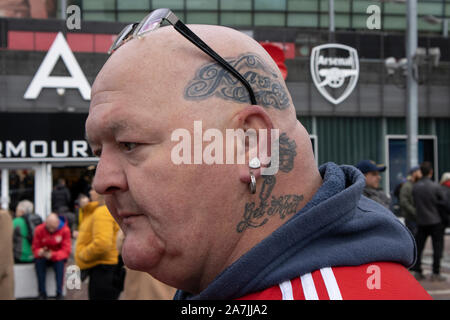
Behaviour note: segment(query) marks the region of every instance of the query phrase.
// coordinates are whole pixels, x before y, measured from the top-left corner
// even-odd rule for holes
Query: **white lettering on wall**
[[[37,140],[39,141],[32,141],[30,144],[30,156],[34,158],[42,157],[43,158],[47,157],[48,153],[48,149],[47,142],[42,140]]]
[[[64,141],[63,144],[63,150],[62,152],[58,152],[57,149],[57,143],[56,141],[52,141],[51,144],[51,151],[52,157],[68,157],[69,153],[69,143],[68,141]]]
[[[90,100],[91,87],[86,78],[62,33],[59,32],[38,70],[27,89],[24,95],[24,99],[37,99],[43,87],[44,88],[77,88],[84,100]],[[51,74],[60,57],[61,58],[71,76],[66,77],[60,76],[51,76]]]
[[[71,141],[65,140],[61,142],[58,142],[54,140],[50,141],[40,140],[26,141],[22,140],[17,143],[7,140],[5,141],[0,141],[0,158],[27,158],[27,154],[29,158],[49,158],[47,157],[56,158],[77,157],[84,157],[82,158],[90,157],[89,152],[89,147],[87,142],[83,140],[77,140]]]
[[[18,156],[22,157],[26,157],[26,145],[25,141],[20,141],[18,145],[16,146],[10,141],[6,141],[5,151],[6,153],[6,157]]]
[[[72,157],[76,157],[79,155],[82,157],[88,157],[88,147],[89,149],[87,142],[82,140],[83,141],[73,141],[72,144]]]

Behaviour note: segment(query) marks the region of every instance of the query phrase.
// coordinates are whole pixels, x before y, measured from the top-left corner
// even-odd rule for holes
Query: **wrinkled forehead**
[[[199,56],[202,56],[197,49],[179,34],[171,27],[164,27],[160,29],[148,34],[141,38],[132,39],[117,49],[109,58],[98,75],[93,87],[93,94],[99,90],[113,90],[118,87],[131,86],[136,89],[153,87],[168,80],[172,83],[181,81],[183,77],[188,75]],[[196,63],[202,63],[201,60]]]
[[[186,84],[193,71],[189,68],[194,64],[189,62],[189,53],[183,59],[184,63],[180,63],[180,50],[174,50],[172,41],[168,39],[164,40],[159,36],[150,34],[144,39],[134,39],[125,44],[112,54],[98,75],[92,88],[91,110],[103,104],[113,102],[131,106],[144,105],[148,108],[171,105],[175,106],[183,104],[183,91]]]

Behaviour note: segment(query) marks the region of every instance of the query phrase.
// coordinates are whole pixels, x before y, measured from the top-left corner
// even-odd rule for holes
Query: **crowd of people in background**
[[[103,197],[90,188],[89,194],[80,194],[75,202],[75,214],[70,208],[72,198],[63,178],[59,179],[52,194],[52,211],[44,221],[34,211],[33,203],[27,199],[18,202],[13,220],[10,213],[4,210],[0,211],[0,299],[14,299],[13,264],[34,263],[40,299],[47,299],[46,282],[46,271],[49,266],[55,270],[56,290],[56,299],[63,299],[63,280],[67,262],[71,255],[81,271],[81,281],[88,279],[88,299],[118,299],[122,291],[124,299],[170,299],[176,290],[159,282],[146,273],[130,270],[123,265],[120,253],[124,235],[106,207]],[[426,240],[431,235],[433,251],[433,262],[431,280],[438,281],[447,280],[440,273],[440,264],[443,253],[445,228],[449,226],[450,208],[450,173],[444,173],[438,183],[432,181],[433,169],[430,162],[424,162],[419,166],[411,168],[405,181],[396,188],[395,195],[398,199],[399,210],[396,214],[403,219],[406,225],[416,239],[418,254],[418,259],[412,270],[418,280],[424,279],[421,260]],[[356,166],[365,176],[366,184],[363,194],[389,209],[391,205],[391,197],[380,188],[381,172],[386,171],[386,166],[377,164],[371,160],[362,160]]]
[[[75,205],[71,211],[71,194],[63,178],[58,180],[52,192],[52,212],[47,215],[45,221],[35,212],[33,203],[29,200],[19,200],[14,215],[5,210],[0,210],[0,286],[0,300],[7,299],[14,299],[14,264],[34,264],[39,295],[37,299],[48,299],[46,284],[47,267],[53,268],[55,274],[56,292],[55,300],[63,299],[64,279],[68,261],[71,257],[81,271],[81,281],[87,281],[88,291],[88,298],[92,300],[116,300],[123,291],[123,299],[171,299],[176,290],[161,283],[145,273],[127,269],[123,264],[120,254],[123,238],[123,234],[107,209],[103,197],[90,188],[87,194],[81,193],[74,202]]]
[[[432,178],[434,174],[432,163],[425,161],[418,166],[411,168],[405,181],[398,185],[394,192],[399,201],[399,212],[396,214],[403,219],[406,225],[416,239],[417,249],[417,259],[415,264],[411,269],[414,273],[415,279],[421,280],[425,279],[422,268],[422,256],[426,241],[430,236],[432,241],[433,259],[432,274],[430,278],[433,281],[446,281],[446,279],[440,272],[441,261],[444,250],[444,241],[445,229],[449,227],[450,213],[450,172],[443,173],[440,183],[433,182]],[[362,160],[355,166],[365,175],[366,181],[366,185],[363,194],[367,197],[381,204],[389,209],[391,206],[391,197],[380,188],[381,172],[386,171],[386,166],[377,164],[371,160]]]

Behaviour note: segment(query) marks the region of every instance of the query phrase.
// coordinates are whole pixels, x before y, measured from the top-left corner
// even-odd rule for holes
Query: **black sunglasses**
[[[162,8],[153,11],[149,14],[139,23],[128,24],[119,34],[107,53],[110,54],[126,42],[134,38],[140,38],[145,34],[159,28],[165,20],[169,23],[186,38],[196,46],[216,61],[225,69],[235,76],[245,87],[249,93],[250,100],[253,105],[257,105],[255,95],[250,85],[244,77],[226,61],[205,43],[182,22],[179,19],[170,9]]]

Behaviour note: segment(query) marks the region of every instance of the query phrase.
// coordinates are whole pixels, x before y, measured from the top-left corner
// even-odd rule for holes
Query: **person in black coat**
[[[65,180],[61,178],[62,179],[58,179],[58,183],[57,184],[52,192],[52,211],[57,212],[58,209],[62,207],[66,207],[70,208],[71,196],[69,189],[66,186]]]
[[[446,223],[445,218],[442,214],[442,206],[445,198],[441,186],[431,180],[433,173],[433,169],[430,162],[423,162],[420,166],[423,177],[413,187],[413,197],[416,207],[417,224],[418,228],[416,238],[418,255],[416,263],[412,269],[415,273],[416,279],[423,279],[424,277],[422,273],[421,262],[422,253],[428,236],[431,236],[433,249],[433,273],[430,280],[439,281],[447,280],[440,273],[440,264],[443,252],[444,242],[444,235]]]

